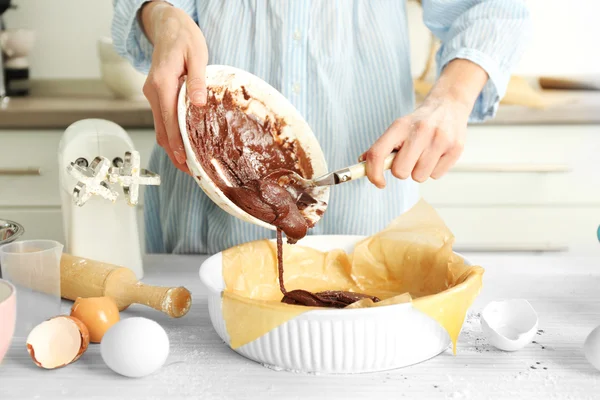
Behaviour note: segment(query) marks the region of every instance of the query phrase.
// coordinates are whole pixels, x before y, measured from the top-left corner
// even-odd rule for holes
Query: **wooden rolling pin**
[[[146,285],[138,281],[133,271],[127,268],[86,259],[63,253],[61,260],[61,296],[66,299],[75,300],[79,297],[85,298],[92,297],[108,296],[116,300],[120,312],[133,304],[142,304],[163,312],[172,317],[178,318],[184,316],[188,311],[191,305],[191,294],[185,287],[162,287]]]

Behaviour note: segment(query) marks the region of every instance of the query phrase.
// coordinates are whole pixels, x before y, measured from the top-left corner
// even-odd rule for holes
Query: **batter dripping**
[[[284,303],[317,307],[341,308],[367,297],[379,302],[377,297],[342,291],[328,291],[313,293],[303,290],[286,291],[283,278],[283,245],[282,230],[286,235],[288,243],[292,244],[305,236],[311,225],[300,212],[308,205],[317,201],[299,187],[286,188],[279,185],[276,177],[268,174],[282,170],[293,171],[304,177],[311,177],[313,173],[310,161],[298,142],[287,142],[280,136],[284,122],[279,120],[273,121],[268,118],[262,123],[235,102],[230,91],[224,91],[222,100],[217,99],[215,89],[210,87],[206,107],[190,106],[187,117],[187,128],[191,143],[203,168],[212,180],[229,199],[248,214],[277,227],[277,249],[279,281]],[[248,92],[242,87],[245,101],[251,98]]]

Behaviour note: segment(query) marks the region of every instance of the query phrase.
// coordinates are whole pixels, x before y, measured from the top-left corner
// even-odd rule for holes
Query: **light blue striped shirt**
[[[169,0],[171,4],[184,10],[199,24],[207,41],[210,63],[231,65],[248,71],[264,79],[285,95],[309,123],[322,146],[330,169],[341,168],[355,163],[359,155],[370,147],[394,120],[413,111],[414,99],[409,56],[409,40],[405,0]],[[438,70],[454,58],[465,58],[477,63],[488,72],[490,78],[474,107],[471,120],[479,121],[493,116],[506,89],[511,70],[523,51],[523,40],[529,29],[529,13],[523,0],[423,0],[424,22],[443,43],[437,57]],[[274,236],[273,232],[241,221],[222,211],[206,197],[192,178],[176,169],[162,149],[156,145],[148,167],[162,176],[161,186],[147,188],[145,199],[146,251],[151,252],[184,253],[214,253],[239,243]],[[419,198],[418,184],[411,180],[401,181],[387,175],[388,186],[383,190],[377,189],[365,179],[332,188],[330,205],[322,219],[309,234],[373,234],[413,205]],[[141,30],[136,17],[137,11],[146,0],[116,0],[112,31],[116,50],[131,61],[136,68],[146,73],[150,66],[152,46]]]

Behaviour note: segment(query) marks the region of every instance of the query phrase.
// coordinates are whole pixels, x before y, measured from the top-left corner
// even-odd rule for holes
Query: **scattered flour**
[[[267,364],[261,363],[262,366],[268,369],[279,372],[287,372],[297,374],[312,376],[316,376],[321,375],[320,373],[316,372],[307,372],[303,371],[286,369],[281,367]]]
[[[452,399],[470,399],[471,397],[470,391],[466,389],[460,391],[454,392],[448,395],[447,398]]]

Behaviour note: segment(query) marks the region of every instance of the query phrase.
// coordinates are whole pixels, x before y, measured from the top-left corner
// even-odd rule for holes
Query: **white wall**
[[[517,72],[524,75],[559,74],[600,74],[600,26],[598,19],[600,15],[600,0],[528,0],[534,26],[534,32],[531,44],[528,51],[523,58]]]
[[[96,50],[96,40],[102,36],[110,36],[110,26],[112,15],[112,0],[13,0],[12,3],[18,6],[18,10],[10,10],[5,13],[4,18],[8,28],[23,28],[34,29],[37,33],[36,44],[30,59],[32,78],[44,79],[65,78],[100,78],[100,72]]]
[[[524,56],[514,73],[527,76],[548,75],[575,75],[600,74],[600,23],[597,19],[600,14],[600,0],[526,0],[532,15],[532,20],[534,27],[533,37]],[[410,35],[412,42],[413,70],[417,72],[422,70],[427,54],[428,32],[421,22],[422,14],[419,6],[411,2],[409,6]]]
[[[32,76],[36,78],[98,78],[100,74],[96,54],[96,41],[99,36],[110,36],[110,22],[112,15],[112,0],[12,0],[20,9],[7,12],[5,19],[9,28],[25,27],[35,29],[38,33],[38,40],[31,58]],[[600,0],[527,0],[532,12],[535,31],[532,42],[516,72],[523,75],[562,74],[570,75],[600,73],[600,46],[597,41],[600,36],[600,24],[595,19],[600,13]],[[412,42],[412,55],[413,75],[418,75],[423,67],[428,45],[428,32],[422,23],[419,5],[409,3],[410,35]]]

